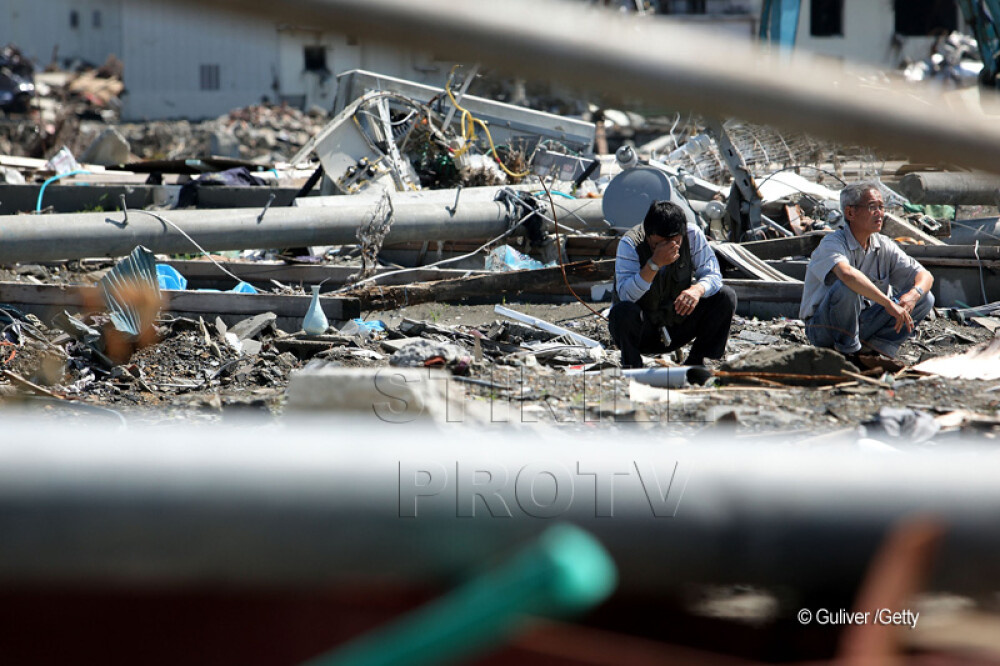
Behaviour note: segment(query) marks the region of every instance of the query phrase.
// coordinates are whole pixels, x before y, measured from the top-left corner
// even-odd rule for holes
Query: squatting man
[[[625,369],[642,367],[641,354],[656,354],[672,352],[693,340],[685,365],[703,365],[706,358],[719,359],[724,353],[737,300],[734,290],[723,285],[719,264],[703,233],[696,225],[688,223],[683,209],[671,201],[655,201],[650,207],[642,223],[629,230],[621,239],[616,255],[614,304],[609,314],[609,333],[621,353],[621,364]]]
[[[881,234],[885,209],[882,195],[877,183],[864,182],[846,186],[840,193],[841,205],[847,224],[824,238],[811,256],[807,270],[800,310],[808,339],[814,346],[832,348],[846,356],[859,367],[861,353],[876,352],[888,357],[894,357],[902,343],[913,334],[915,328],[933,307],[932,275],[915,260],[903,252],[895,242]]]

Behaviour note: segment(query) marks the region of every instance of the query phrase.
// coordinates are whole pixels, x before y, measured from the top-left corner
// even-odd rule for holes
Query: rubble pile
[[[28,109],[35,94],[35,87],[33,79],[33,68],[31,64],[14,45],[8,45],[0,49],[0,114],[7,113],[25,113]]]
[[[1,559],[16,602],[32,601],[33,587],[66,605],[96,594],[105,607],[151,593],[151,610],[177,607],[173,586],[221,587],[210,601],[225,612],[228,595],[269,589],[255,613],[268,622],[285,594],[330,618],[357,614],[358,598],[379,598],[357,618],[372,627],[397,611],[404,614],[353,646],[341,621],[340,657],[403,655],[439,663],[446,643],[484,648],[507,639],[525,615],[560,619],[516,639],[516,651],[581,662],[622,663],[621,654],[654,654],[665,627],[700,651],[751,643],[762,660],[819,660],[836,643],[848,653],[867,620],[826,622],[820,611],[882,608],[918,621],[921,586],[982,599],[997,535],[978,499],[1000,506],[989,479],[990,444],[1000,435],[1000,179],[717,115],[724,109],[799,122],[845,142],[885,132],[882,144],[930,160],[977,144],[930,108],[894,110],[921,95],[882,96],[890,75],[878,72],[853,85],[851,71],[791,68],[792,21],[762,18],[798,4],[765,2],[760,23],[782,68],[751,76],[706,36],[673,65],[640,48],[643,30],[611,60],[563,79],[605,81],[634,61],[636,74],[682,83],[635,90],[635,74],[618,81],[650,103],[688,103],[705,116],[608,108],[491,74],[476,87],[480,64],[456,65],[441,88],[360,69],[338,74],[333,108],[301,110],[264,101],[211,118],[120,123],[123,62],[41,71],[10,47],[0,54],[0,413],[10,418],[8,445],[0,448],[0,520],[12,537]],[[304,48],[306,91],[327,90],[331,35],[281,23],[277,40],[283,82]],[[906,78],[965,86],[974,70],[976,42],[952,34]],[[950,530],[941,561],[968,575],[923,579],[944,528]],[[617,594],[584,632],[564,621],[612,593]],[[444,591],[473,560],[499,564],[492,573]],[[930,655],[922,634],[882,650]],[[202,65],[202,92],[216,90],[225,65]],[[443,59],[402,62],[429,81]],[[390,62],[350,36],[358,62]],[[736,642],[719,639],[720,620],[744,622]],[[320,661],[320,634],[294,661]],[[749,110],[731,71],[756,88]],[[516,537],[528,545],[504,564],[502,552]],[[413,650],[397,650],[406,636],[432,637]],[[439,584],[444,597],[407,616]],[[607,623],[621,636],[583,636]],[[647,611],[664,599],[667,623]],[[539,55],[524,38],[510,46]],[[521,23],[516,34],[545,41]]]
[[[96,121],[102,124],[114,123],[120,115],[123,64],[112,54],[101,67],[78,63],[71,69],[59,69],[54,65],[44,70],[22,56],[16,46],[8,45],[0,54],[0,71],[9,72],[0,76],[0,113],[6,114],[6,122],[0,124],[0,154],[48,159],[64,145],[72,146],[75,154],[81,154],[87,144],[78,136],[81,123]],[[11,96],[8,101],[3,91],[8,88]]]
[[[143,160],[173,160],[193,155],[237,158],[270,165],[279,162],[285,162],[321,130],[328,120],[326,112],[315,107],[306,113],[287,105],[257,104],[234,110],[215,119],[194,123],[184,120],[121,124],[116,127],[128,141],[134,154]]]
[[[640,424],[687,434],[714,427],[735,427],[744,436],[760,433],[813,436],[854,427],[877,416],[882,405],[905,408],[943,417],[965,409],[967,427],[982,428],[982,420],[1000,405],[996,388],[943,377],[843,366],[855,376],[831,385],[825,377],[841,370],[844,360],[813,362],[817,350],[805,344],[800,322],[737,319],[713,388],[688,385],[679,389],[644,388],[617,368],[616,352],[583,348],[568,338],[497,317],[489,307],[428,304],[383,313],[381,322],[336,322],[325,335],[313,336],[277,328],[274,315],[253,316],[228,327],[220,321],[162,316],[157,325],[158,340],[117,364],[106,362],[92,341],[81,341],[5,305],[1,330],[8,342],[0,353],[1,369],[30,384],[13,381],[2,395],[37,395],[117,409],[130,420],[151,420],[150,406],[183,414],[186,409],[219,410],[228,405],[259,403],[275,414],[283,412],[283,392],[294,372],[307,371],[313,358],[346,367],[388,370],[393,367],[442,368],[461,383],[470,410],[485,409],[509,423],[542,423],[574,428],[611,427]],[[993,338],[990,329],[940,318],[927,324],[903,349],[899,359],[907,368],[924,357],[969,349]],[[610,343],[605,325],[578,304],[518,307],[604,344]],[[780,374],[814,375],[823,389],[796,386],[804,383]],[[96,314],[79,321],[99,331],[107,318]],[[963,423],[946,428],[944,435],[962,430]]]
[[[912,202],[901,190],[932,200],[971,184],[968,176],[924,177],[901,188],[913,166],[733,119],[722,123],[589,109],[597,124],[524,110],[519,126],[508,121],[509,108],[461,93],[457,79],[438,92],[404,94],[374,73],[354,72],[365,85],[334,114],[263,104],[238,109],[213,120],[114,125],[83,119],[77,141],[91,143],[80,155],[128,155],[140,171],[114,174],[148,186],[143,165],[155,172],[195,157],[208,174],[186,173],[176,200],[108,217],[102,210],[71,222],[108,242],[88,245],[103,254],[125,229],[131,242],[175,242],[144,270],[175,298],[157,316],[154,336],[145,342],[133,331],[124,352],[110,348],[112,325],[135,303],[95,304],[102,292],[81,287],[82,312],[56,285],[107,284],[115,259],[48,260],[26,257],[0,271],[5,391],[133,411],[152,406],[219,408],[250,401],[282,414],[286,392],[301,373],[317,382],[338,367],[364,373],[435,370],[462,386],[466,400],[494,411],[502,406],[506,419],[585,427],[645,423],[683,433],[735,424],[739,432],[823,433],[878,419],[881,406],[926,411],[928,395],[955,396],[954,408],[993,411],[997,405],[990,391],[915,368],[924,360],[974,348],[1000,328],[992,310],[968,309],[967,302],[988,304],[992,285],[981,263],[1000,260],[1000,250],[945,244],[958,209]],[[838,191],[845,181],[878,178],[887,206],[885,231],[922,260],[964,271],[934,320],[921,328],[890,366],[861,367],[809,347],[797,310],[806,262],[823,235],[843,223]],[[605,323],[618,240],[655,198],[680,202],[711,242],[726,281],[739,291],[746,312],[736,319],[722,362],[699,370],[678,368],[682,353],[648,360],[643,372],[622,371]],[[332,245],[257,247],[252,234],[274,232],[273,200],[255,189],[273,184],[245,170],[250,159],[271,170],[298,197],[285,202],[317,217],[282,212],[281,231],[293,231],[302,219],[319,219]],[[213,179],[257,203],[236,208],[248,224],[202,208],[190,187]],[[37,183],[78,167],[68,146],[44,166],[18,167]],[[194,238],[208,228],[229,242],[227,256],[209,254]],[[94,77],[84,79],[93,105],[102,101]],[[211,262],[170,259],[179,247]],[[134,217],[155,219],[156,233],[142,232]],[[613,155],[594,152],[601,140],[618,147]],[[638,147],[644,131],[661,134]],[[976,189],[992,191],[992,181],[976,181]],[[311,188],[332,196],[304,196]],[[412,240],[393,241],[398,231]]]

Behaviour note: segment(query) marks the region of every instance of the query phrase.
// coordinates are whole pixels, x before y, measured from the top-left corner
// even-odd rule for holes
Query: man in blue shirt
[[[732,289],[723,285],[719,264],[700,229],[688,223],[681,207],[671,201],[657,201],[652,204],[642,223],[627,232],[618,244],[615,274],[615,302],[609,316],[609,329],[612,339],[621,351],[622,368],[642,367],[641,354],[657,354],[671,352],[694,340],[685,364],[702,366],[706,358],[718,359],[723,356],[736,304],[736,296]]]

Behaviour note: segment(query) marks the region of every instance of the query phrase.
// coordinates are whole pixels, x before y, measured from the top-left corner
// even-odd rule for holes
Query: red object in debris
[[[424,361],[424,367],[431,367],[444,366],[447,360],[440,356],[435,356]]]
[[[0,346],[10,346],[11,348],[9,357],[1,361],[0,360],[0,365],[7,365],[15,358],[16,354],[16,346],[12,342],[4,341],[0,341]]]

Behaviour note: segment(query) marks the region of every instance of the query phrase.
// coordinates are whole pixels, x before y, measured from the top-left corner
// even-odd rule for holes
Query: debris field
[[[722,123],[625,115],[626,128],[608,120],[623,115],[593,107],[578,120],[527,110],[528,130],[501,123],[508,108],[461,91],[461,72],[442,90],[403,94],[374,72],[345,73],[342,86],[352,93],[329,114],[263,106],[247,107],[199,126],[125,125],[78,105],[37,104],[62,124],[88,119],[90,145],[7,146],[4,171],[11,202],[23,191],[39,200],[34,213],[61,226],[93,220],[99,237],[81,249],[53,243],[43,252],[8,243],[0,280],[5,400],[105,407],[138,420],[211,419],[248,405],[274,419],[291,407],[286,392],[295,375],[339,367],[368,370],[372,377],[400,366],[436,369],[449,374],[467,405],[461,419],[477,424],[536,423],[570,428],[639,427],[686,435],[717,428],[734,428],[738,436],[820,439],[830,433],[882,433],[882,408],[902,408],[942,423],[935,440],[960,432],[991,433],[996,412],[994,380],[920,371],[921,361],[965,353],[988,344],[1000,320],[992,316],[991,209],[975,194],[956,202],[952,190],[967,183],[960,173],[943,184],[925,181],[902,159],[875,159],[869,152],[732,120]],[[648,199],[680,200],[708,237],[741,303],[723,361],[710,364],[707,374],[668,384],[622,372],[606,328],[614,255],[621,232],[633,225]],[[951,270],[958,285],[893,361],[861,369],[834,355],[814,363],[796,308],[806,261],[821,236],[844,222],[836,193],[843,182],[878,179],[890,208],[885,230],[931,269]],[[136,234],[151,275],[135,286],[150,289],[158,305],[124,332],[118,322],[133,304],[98,298],[125,249],[103,258],[85,248],[112,247],[125,228]],[[234,210],[261,229],[285,210],[318,215],[330,229],[318,242],[301,242],[289,225],[286,244],[261,246],[213,214],[219,208]],[[305,306],[315,285],[323,322],[319,330],[304,331]],[[79,74],[47,77],[75,89],[98,86]],[[551,330],[501,313],[500,304],[559,327]],[[652,369],[677,366],[679,355],[647,360]],[[114,98],[86,94],[81,104],[114,106]],[[73,287],[98,284],[91,296],[67,297]],[[113,81],[116,64],[110,61],[94,76]],[[645,187],[647,199],[621,194]],[[753,187],[736,174],[754,173]],[[184,214],[202,210],[198,223]],[[154,226],[147,234],[135,218]]]
[[[41,607],[76,575],[85,589],[66,594],[66,617],[90,614],[91,594],[135,596],[120,608],[182,609],[190,582],[196,603],[225,618],[232,598],[253,628],[255,598],[275,652],[375,654],[404,640],[366,631],[418,627],[437,612],[444,645],[481,620],[516,651],[579,663],[702,663],[731,655],[787,663],[849,653],[862,628],[819,621],[822,610],[894,603],[911,631],[897,641],[861,646],[881,656],[957,655],[968,646],[938,636],[974,617],[973,641],[996,643],[995,545],[991,468],[1000,416],[1000,177],[732,118],[704,117],[671,109],[622,110],[597,96],[568,99],[517,80],[516,106],[497,72],[456,64],[441,88],[361,69],[336,73],[333,107],[305,109],[263,101],[214,118],[123,122],[123,62],[41,69],[11,44],[0,57],[20,95],[3,108],[0,126],[0,403],[18,442],[0,450],[8,469],[0,518],[14,525],[12,547],[0,549],[0,574]],[[628,368],[608,329],[618,246],[655,201],[672,201],[705,237],[738,304],[722,359],[684,366],[690,347],[642,358],[643,368]],[[874,183],[885,201],[882,233],[933,274],[935,307],[894,357],[849,356],[810,345],[799,312],[810,257],[824,238],[848,224],[839,193],[856,181]],[[956,32],[941,34],[928,57],[895,74],[916,86],[966,89],[993,65],[976,60],[977,42]],[[307,621],[282,638],[278,611],[316,600],[326,632],[313,646]],[[580,607],[564,613],[544,598],[579,563]],[[121,609],[109,626],[134,643],[147,618]],[[560,620],[510,638],[503,614]],[[588,480],[565,508],[558,503],[563,467]],[[499,576],[465,579],[469,562],[498,564]],[[553,480],[551,504],[536,500],[535,480]],[[192,641],[226,639],[208,622]],[[281,24],[283,49],[305,28]],[[792,11],[797,3],[763,2],[763,12]],[[506,562],[497,556],[514,542],[528,547]],[[886,81],[877,77],[861,86],[874,97]],[[562,622],[589,608],[588,625]],[[411,631],[439,651],[432,631]],[[479,618],[508,601],[514,610]],[[951,529],[939,560],[930,555]],[[760,27],[787,24],[773,14]]]

